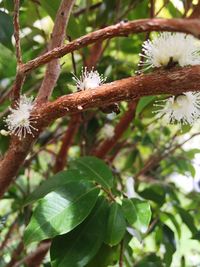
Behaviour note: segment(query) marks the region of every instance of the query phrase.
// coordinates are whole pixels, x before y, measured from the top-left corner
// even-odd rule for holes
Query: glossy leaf
[[[55,17],[60,3],[61,2],[60,0],[52,1],[40,0],[40,3],[42,7],[47,13],[47,15],[48,13],[53,20],[54,20]]]
[[[92,267],[96,266],[97,261],[98,263],[98,267],[106,267],[111,265],[111,266],[117,261],[118,261],[119,256],[118,253],[118,246],[116,246],[112,247],[103,243],[97,254],[95,256],[86,266],[87,267]],[[103,254],[103,258],[102,256]]]
[[[71,182],[48,194],[40,201],[33,214],[30,222],[25,232],[25,243],[29,244],[28,243],[54,237],[59,234],[63,234],[69,232],[84,220],[88,216],[95,204],[99,193],[99,189],[95,188],[92,184],[88,182],[81,182]]]
[[[130,225],[134,226],[137,229],[143,233],[146,232],[147,229],[150,222],[151,216],[151,211],[149,203],[145,201],[134,198],[132,199],[124,199],[123,202],[122,206],[124,214],[126,218]]]
[[[134,267],[164,267],[163,262],[163,260],[155,254],[153,253],[147,256],[142,257],[142,259],[138,262],[136,263]]]
[[[137,104],[136,115],[137,116],[151,103],[155,100],[155,96],[145,96],[147,97],[142,97],[139,101],[138,106]]]
[[[108,205],[105,199],[100,198],[97,202],[92,212],[88,218],[84,222],[71,232],[67,234],[56,237],[53,241],[50,251],[52,267],[64,267],[68,266],[73,267],[83,267],[93,258],[100,248],[104,239],[106,223],[107,219]]]
[[[31,193],[25,201],[24,206],[29,204],[37,200],[42,198],[47,194],[52,191],[56,190],[59,187],[63,185],[65,185],[72,182],[77,181],[85,180],[84,176],[80,174],[81,173],[77,170],[67,170],[69,171],[64,171],[57,174],[46,180]]]
[[[11,38],[13,34],[13,27],[12,18],[6,13],[0,10],[0,23],[1,27],[0,32],[0,43],[1,43],[7,47],[10,48],[12,48]]]
[[[165,246],[166,250],[166,251],[164,255],[164,261],[166,265],[166,267],[170,267],[171,265],[173,254],[174,254],[176,250],[176,246],[174,232],[166,225],[164,225],[163,228],[163,242]]]
[[[173,223],[174,226],[177,232],[179,239],[181,236],[181,229],[179,223],[177,221],[175,216],[174,215],[167,212],[163,212],[160,214],[160,218],[163,223],[167,224],[167,222],[168,220]]]
[[[104,188],[109,189],[112,187],[113,183],[113,175],[111,171],[107,165],[101,160],[97,158],[86,156],[88,157],[83,157],[78,159],[71,163],[71,167],[77,169],[81,171],[79,172],[90,180],[95,181],[99,184],[103,186]]]
[[[165,189],[163,185],[159,184],[154,184],[149,186],[142,191],[139,192],[140,196],[146,199],[151,200],[157,203],[162,206],[164,204],[165,200]]]
[[[197,229],[194,223],[194,219],[190,214],[189,212],[180,207],[176,206],[176,209],[182,220],[187,226],[193,235],[195,235],[197,231]]]
[[[109,212],[108,221],[106,233],[105,242],[106,243],[112,246],[117,245],[122,239],[125,233],[126,229],[126,222],[120,205],[116,203],[112,203]]]

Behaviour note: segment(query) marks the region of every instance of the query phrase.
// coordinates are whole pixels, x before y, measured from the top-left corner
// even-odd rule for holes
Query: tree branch
[[[51,241],[45,240],[46,241],[42,241],[37,248],[37,249],[28,255],[23,259],[15,263],[16,264],[12,267],[21,267],[23,263],[24,264],[28,267],[37,267],[41,266],[41,262],[45,256],[50,247],[51,243]]]
[[[0,257],[4,256],[3,255],[3,251],[7,244],[7,243],[9,240],[13,232],[16,227],[16,218],[14,221],[10,226],[5,236],[3,241],[2,242],[0,246]]]
[[[65,135],[63,136],[62,143],[61,147],[57,156],[54,168],[54,173],[56,173],[64,169],[65,164],[68,151],[73,141],[75,135],[80,125],[81,118],[80,114],[75,114],[77,115],[72,116],[68,125]]]
[[[5,266],[8,267],[14,267],[15,263],[19,260],[18,259],[24,248],[24,245],[22,241],[21,240],[14,251],[13,251],[10,262]]]
[[[189,19],[199,18],[198,19],[200,18],[200,0],[199,0],[197,4],[194,6],[192,14],[189,16]]]
[[[15,44],[16,48],[16,53],[17,63],[19,66],[22,62],[21,48],[20,41],[19,30],[20,32],[19,19],[19,14],[20,0],[15,0],[14,3],[14,15],[13,19],[14,31]]]
[[[137,99],[143,96],[165,94],[179,94],[188,91],[200,91],[200,66],[192,66],[194,67],[176,68],[168,70],[159,70],[149,74],[131,77],[105,84],[96,89],[83,91],[63,96],[52,102],[49,102],[45,105],[41,106],[41,108],[37,109],[37,116],[39,116],[38,123],[39,127],[48,125],[52,121],[67,114],[67,113],[72,114],[85,111],[92,108],[96,108],[109,105],[110,104],[124,100],[128,101]]]
[[[98,41],[102,41],[108,39],[118,36],[126,36],[132,33],[136,33],[152,31],[162,31],[183,32],[192,34],[198,38],[200,37],[200,21],[197,19],[192,19],[188,20],[182,19],[143,19],[139,20],[131,21],[126,23],[122,21],[122,22],[118,23],[115,25],[109,26],[104,28],[88,34],[60,47],[55,48],[48,52],[28,62],[21,67],[21,73],[27,73],[34,69],[38,68],[40,66],[49,62],[54,59],[59,58],[67,54],[84,47],[94,43]]]
[[[100,145],[95,151],[94,149],[93,155],[98,157],[100,158],[104,158],[109,151],[114,147],[117,142],[121,137],[125,131],[126,131],[134,117],[136,109],[137,103],[139,101],[134,101],[129,105],[128,109],[124,114],[115,128],[115,132],[113,137],[109,139],[107,139],[102,143]]]
[[[143,96],[165,94],[179,94],[188,91],[200,91],[200,66],[192,66],[194,67],[176,68],[168,70],[164,70],[156,71],[151,74],[137,76],[124,79],[100,86],[96,89],[83,91],[63,96],[52,102],[49,102],[36,109],[35,113],[38,117],[37,125],[33,125],[39,129],[34,138],[29,135],[24,139],[20,141],[18,138],[12,138],[11,145],[0,164],[0,196],[2,196],[18,172],[20,167],[27,155],[32,144],[44,127],[48,126],[54,120],[67,114],[74,114],[80,112],[80,107],[82,108],[81,112],[92,108],[96,108],[109,105],[110,104],[124,100],[131,101],[139,98]]]
[[[62,45],[65,39],[65,35],[66,29],[68,23],[72,8],[75,2],[75,0],[63,0],[58,10],[56,17],[52,34],[52,38],[50,43],[49,46],[49,50],[51,50]],[[42,84],[39,90],[37,98],[37,102],[43,102],[47,101],[51,94],[56,84],[58,77],[59,77],[61,68],[60,67],[59,59],[54,59],[48,64]]]
[[[14,84],[12,88],[12,95],[13,101],[17,100],[20,96],[20,91],[25,79],[25,74],[20,71],[20,66],[22,66],[22,56],[21,52],[20,35],[19,16],[20,0],[15,0],[14,3],[14,15],[13,20],[14,30],[14,34],[16,50],[17,67],[17,71],[16,78]]]

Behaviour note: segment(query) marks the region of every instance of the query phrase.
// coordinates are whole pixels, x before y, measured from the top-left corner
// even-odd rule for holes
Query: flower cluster
[[[103,84],[106,80],[107,79],[102,76],[104,75],[100,75],[95,69],[95,72],[93,67],[91,71],[86,70],[88,69],[87,68],[86,66],[83,70],[82,68],[82,73],[80,77],[81,78],[78,78],[74,75],[73,79],[76,83],[77,88],[79,91],[84,90],[90,89],[94,89]]]
[[[9,107],[10,113],[5,120],[6,123],[8,128],[8,131],[2,130],[1,133],[2,134],[6,135],[11,134],[18,136],[20,140],[25,137],[26,137],[26,134],[30,134],[33,135],[33,130],[37,131],[37,129],[33,126],[32,125],[37,117],[31,115],[31,111],[32,112],[34,108],[33,99],[32,97],[29,98],[24,95],[23,94],[17,102],[16,100],[16,107],[14,108]]]
[[[172,96],[167,99],[163,100],[157,101],[157,104],[154,105],[160,108],[154,112],[157,113],[156,117],[159,118],[163,118],[166,123],[171,123],[173,124],[177,122],[179,124],[186,124],[193,125],[196,120],[200,117],[200,93],[198,92],[187,92],[176,96]]]
[[[0,130],[0,134],[6,136],[10,135],[14,135],[18,136],[20,140],[23,138],[25,138],[27,134],[30,134],[34,136],[33,131],[37,131],[37,127],[36,129],[32,124],[36,122],[37,118],[37,117],[31,114],[34,108],[33,98],[31,97],[29,98],[24,95],[23,94],[17,102],[16,100],[15,107],[13,108],[9,107],[10,113],[5,119],[5,121],[7,125],[8,131],[4,130],[5,129]],[[82,74],[80,78],[78,78],[75,76],[72,78],[76,81],[77,89],[80,90],[93,89],[101,85],[105,82],[106,78],[105,78],[101,75],[95,69],[95,72],[93,67],[91,71],[86,70],[88,69],[87,68],[83,68],[85,69],[82,69]],[[109,137],[111,134],[110,132]]]
[[[177,64],[182,67],[184,66],[200,64],[200,42],[193,37],[193,36],[182,33],[165,33],[160,34],[159,36],[151,41],[149,40],[145,41],[142,46],[142,53],[139,55],[144,59],[140,61],[140,65],[145,67],[144,70],[151,68],[167,67],[169,68]],[[160,108],[155,111],[157,118],[163,118],[168,123],[190,124],[191,126],[200,116],[200,93],[196,92],[188,92],[176,96],[172,96],[165,100],[159,101],[154,105]],[[27,133],[33,135],[33,130],[38,131],[32,124],[36,121],[37,117],[31,114],[34,108],[33,98],[29,98],[24,95],[23,94],[16,103],[16,108],[10,108],[10,113],[5,120],[9,131],[1,130],[0,133],[3,135],[8,135],[12,134],[18,136],[20,139],[26,137]],[[82,69],[82,73],[79,78],[74,75],[73,79],[76,83],[78,91],[90,89],[95,89],[103,84],[107,79],[98,73],[98,71],[93,68],[89,71],[86,67]],[[108,138],[112,138],[115,129],[109,125],[105,125],[104,130],[104,134],[108,136]]]
[[[200,42],[191,35],[187,35],[183,33],[175,33],[163,32],[156,38],[151,41],[149,40],[145,41],[142,46],[142,52],[144,52],[139,55],[145,60],[140,61],[140,65],[147,67],[144,70],[151,68],[156,68],[164,66],[166,67],[170,65],[179,64],[181,67],[191,65],[195,65],[200,64]]]
[[[178,65],[182,67],[190,65],[196,65],[200,64],[200,42],[191,35],[189,35],[182,33],[175,33],[165,32],[158,35],[158,37],[152,40],[148,40],[143,43],[142,48],[142,52],[140,55],[142,58],[139,65],[144,67],[143,71],[144,71],[150,68],[155,68],[164,67],[169,68]],[[168,99],[159,101],[154,105],[160,108],[155,111],[157,118],[163,118],[165,122],[175,124],[173,123],[178,123],[180,125],[186,124],[193,125],[200,116],[200,93],[196,92],[188,92],[178,95],[169,97]]]

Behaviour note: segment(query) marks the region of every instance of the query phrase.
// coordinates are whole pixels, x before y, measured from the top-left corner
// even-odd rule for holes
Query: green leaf
[[[66,266],[75,267],[82,267],[86,265],[96,254],[100,248],[104,239],[106,223],[107,219],[108,205],[104,198],[99,198],[92,212],[88,218],[84,222],[71,232],[67,234],[57,237],[53,240],[52,245],[50,251],[52,267],[68,267]]]
[[[188,161],[187,161],[184,159],[178,159],[176,162],[176,166],[178,170],[178,172],[184,175],[184,174],[188,172],[193,176],[191,177],[195,177],[196,172],[194,167],[193,164],[192,164]]]
[[[135,205],[133,204],[131,199],[124,199],[122,203],[122,209],[127,220],[130,225],[134,224],[137,220],[137,211]]]
[[[195,239],[199,241],[200,239],[200,230],[198,230],[192,237],[192,239]]]
[[[40,0],[40,4],[42,7],[53,20],[54,20],[58,9],[61,1],[59,0],[60,1],[56,0],[58,1],[52,1]]]
[[[126,222],[121,207],[118,203],[112,203],[109,212],[107,228],[106,232],[105,243],[110,245],[113,246],[118,244],[123,239],[126,229]]]
[[[12,0],[5,0],[0,2],[3,2],[3,7],[7,9],[9,12],[13,12],[14,8],[14,1]],[[20,0],[20,6],[22,6],[24,2],[24,0]]]
[[[194,158],[196,154],[200,153],[200,149],[196,148],[192,149],[188,150],[190,151],[184,151],[189,158],[192,159]]]
[[[137,104],[136,115],[137,117],[151,102],[155,100],[156,97],[154,96],[144,96],[146,97],[142,97],[139,101],[138,106]]]
[[[112,247],[109,246],[103,243],[103,244],[96,255],[95,256],[86,266],[87,267],[92,267],[96,266],[97,261],[98,263],[98,267],[106,267],[112,265],[118,260],[119,256],[118,250],[118,246]],[[103,258],[102,256],[103,254]]]
[[[4,4],[5,8],[9,11],[13,11],[14,9],[14,1],[10,0],[4,0]]]
[[[174,215],[167,212],[162,212],[160,215],[160,217],[161,221],[167,225],[167,221],[170,220],[173,224],[176,229],[177,233],[179,238],[181,238],[181,230],[179,224],[176,219]]]
[[[87,24],[85,19],[80,17],[78,18],[80,19],[76,19],[74,16],[70,16],[69,22],[68,23],[67,32],[68,36],[69,36],[73,39],[75,39],[81,36],[86,34],[87,32],[86,33]]]
[[[104,188],[109,189],[113,186],[113,175],[111,171],[105,163],[101,160],[97,158],[93,157],[86,156],[78,159],[72,162],[70,165],[73,168],[80,170],[80,173],[86,177],[90,180],[95,181],[99,184],[103,186]]]
[[[147,229],[151,219],[151,211],[149,203],[145,201],[138,199],[134,198],[132,199],[124,199],[122,204],[122,208],[125,216],[130,225],[134,226],[137,229],[141,232],[143,233],[146,232]]]
[[[42,198],[50,192],[55,190],[62,185],[65,185],[72,182],[77,181],[85,180],[84,176],[80,174],[81,173],[77,170],[68,170],[59,173],[53,176],[47,180],[45,181],[32,192],[25,201],[24,206],[25,206],[37,200]]]
[[[13,34],[14,30],[13,26],[12,19],[9,15],[2,11],[0,11],[0,23],[1,27],[0,34],[0,43],[1,43],[7,47],[11,49],[12,49],[12,45],[11,38]]]
[[[176,206],[176,209],[182,220],[187,226],[193,235],[195,235],[197,233],[197,229],[194,223],[194,219],[190,214],[189,212],[180,207]]]
[[[163,260],[155,254],[153,253],[150,254],[146,256],[143,256],[141,260],[134,265],[134,267],[164,267],[163,262]]]
[[[95,188],[90,182],[84,181],[74,182],[69,183],[46,195],[44,199],[40,200],[38,205],[33,214],[30,222],[25,232],[25,243],[27,244],[31,242],[38,241],[49,238],[51,238],[59,234],[63,234],[69,232],[84,220],[88,216],[96,202],[99,193],[99,189]]]
[[[168,9],[170,13],[173,17],[177,17],[178,18],[182,17],[182,15],[180,11],[175,7],[173,3],[169,2],[168,5]]]
[[[165,191],[165,187],[163,185],[159,184],[154,184],[149,186],[142,191],[139,192],[140,196],[146,199],[151,200],[157,203],[161,206],[164,204],[165,200],[165,196],[166,192]]]
[[[165,246],[166,250],[165,254],[164,255],[164,262],[166,263],[166,267],[170,267],[171,265],[173,254],[174,254],[176,250],[176,246],[174,232],[166,225],[164,225],[163,228],[163,242]]]

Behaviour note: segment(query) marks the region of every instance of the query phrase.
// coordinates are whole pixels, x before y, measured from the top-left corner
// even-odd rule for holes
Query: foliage
[[[23,261],[44,240],[51,240],[50,252],[40,266],[65,267],[112,267],[119,266],[151,267],[170,266],[174,267],[199,266],[200,262],[199,238],[200,228],[199,203],[200,205],[199,182],[188,192],[180,188],[173,177],[179,175],[180,179],[187,177],[195,182],[196,172],[193,161],[200,151],[197,147],[191,148],[186,145],[199,136],[198,126],[190,127],[184,125],[181,131],[176,125],[165,125],[161,120],[157,120],[152,112],[154,108],[153,103],[160,96],[148,96],[139,100],[133,119],[123,133],[120,139],[116,139],[114,145],[102,159],[95,157],[95,153],[109,137],[105,135],[103,139],[100,132],[106,123],[115,127],[129,108],[126,102],[119,103],[120,114],[107,114],[99,109],[90,110],[83,113],[78,129],[69,145],[68,155],[63,156],[66,162],[64,170],[55,174],[55,163],[63,142],[62,138],[68,128],[70,116],[57,120],[41,133],[15,180],[0,202],[0,266],[5,266],[14,259],[14,263],[21,262],[19,266],[30,266]],[[123,20],[132,20],[150,17],[151,1],[143,0],[105,0],[101,1],[91,0],[77,0],[67,30],[68,39],[75,39],[88,33]],[[43,0],[21,1],[20,14],[21,41],[23,60],[27,62],[46,51],[60,1]],[[103,51],[101,56],[95,64],[98,71],[106,76],[108,82],[131,76],[137,71],[141,46],[148,36],[144,33],[105,40],[100,46]],[[8,112],[9,101],[8,97],[1,101],[9,91],[15,77],[16,63],[12,21],[13,11],[13,1],[3,0],[0,4],[0,104],[1,128],[4,128],[3,118]],[[82,66],[91,61],[95,54],[90,46],[64,56],[61,60],[62,71],[52,96],[53,100],[63,95],[76,92],[76,87],[72,79],[72,72],[79,76]],[[192,12],[192,1],[168,1],[156,0],[154,10],[158,17],[169,18],[187,16]],[[23,94],[36,96],[45,73],[45,66],[41,66],[28,76],[23,87]],[[0,150],[3,155],[8,147],[9,141],[7,136],[0,136]],[[191,258],[193,254],[197,255],[198,262],[193,264]],[[130,186],[127,182],[130,177],[134,177],[134,183]],[[21,241],[24,245],[20,252],[17,249]],[[129,196],[128,191],[133,192]]]

